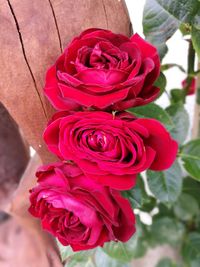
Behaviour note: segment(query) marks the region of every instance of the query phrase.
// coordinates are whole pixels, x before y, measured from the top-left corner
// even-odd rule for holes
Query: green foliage
[[[164,92],[166,87],[167,81],[165,76],[161,71],[160,74],[156,81],[155,81],[154,85],[159,88],[160,88],[160,95]]]
[[[185,230],[185,228],[183,224],[174,218],[168,217],[164,216],[166,217],[157,218],[153,220],[153,223],[150,228],[152,238],[154,239],[154,244],[168,244],[172,246],[176,246],[180,245],[180,243],[184,234]]]
[[[151,211],[155,205],[156,203],[156,199],[151,196],[148,195],[145,189],[145,187],[143,179],[141,175],[138,175],[137,180],[136,186],[131,189],[132,190],[122,191],[122,195],[127,198],[128,198],[133,208],[133,209],[138,208],[145,211]]]
[[[199,207],[200,205],[200,183],[197,181],[189,177],[185,177],[187,178],[184,178],[183,183],[183,187],[182,192],[190,195],[194,198],[195,198],[198,203]]]
[[[135,234],[129,241],[125,243],[121,242],[109,242],[104,245],[103,250],[103,251],[111,257],[116,259],[122,262],[129,262],[132,260],[131,259],[139,257],[144,255],[146,251],[146,247],[145,244],[140,243],[137,234]]]
[[[200,60],[200,30],[194,27],[192,27],[192,31],[191,34],[193,46],[195,50],[196,51],[199,58]]]
[[[174,0],[157,0],[157,1],[163,9],[175,18],[181,22],[190,23],[192,23],[192,21],[199,7],[200,6],[198,1],[196,0],[178,0],[180,1]]]
[[[179,267],[174,263],[173,263],[171,259],[167,258],[164,258],[163,260],[162,258],[156,266],[157,267]]]
[[[200,233],[196,232],[192,232],[186,236],[185,241],[182,248],[182,256],[184,260],[184,262],[188,264],[188,265],[192,267],[195,267],[200,266],[196,263],[200,263]]]
[[[149,170],[147,172],[147,178],[149,187],[151,191],[154,195],[159,201],[170,205],[176,201],[179,196],[181,192],[182,186],[182,172],[180,166],[176,161],[172,166],[172,167],[165,171],[159,172],[157,172]]]
[[[167,50],[166,41],[175,33],[179,26],[179,23],[177,19],[176,19],[172,16],[155,0],[146,0],[146,1],[143,14],[143,28],[146,39],[156,46],[158,49],[161,59],[162,59],[167,52]]]
[[[192,24],[194,28],[195,27],[197,30],[200,30],[200,7],[199,9],[200,5],[199,3],[198,6],[198,7],[195,13],[196,13],[193,18],[192,20]]]
[[[183,221],[190,221],[193,217],[199,213],[199,206],[197,200],[190,195],[185,193],[183,193],[179,198],[175,206],[174,207],[174,212],[177,217],[178,218]]]
[[[83,258],[81,259],[83,260],[78,260],[74,257],[70,259],[70,261],[66,263],[65,267],[96,267],[96,266],[91,257]]]
[[[174,213],[172,209],[173,208],[166,205],[167,204],[159,203],[158,208],[159,212],[153,217],[153,219],[162,218],[160,217],[165,217],[165,216],[174,218]]]
[[[141,208],[144,204],[144,203],[148,202],[148,198],[149,198],[145,190],[144,183],[143,179],[141,175],[138,175],[137,180],[136,186],[131,189],[132,190],[122,191],[122,195],[127,198],[128,198],[133,208]]]
[[[123,263],[116,260],[112,258],[105,253],[99,248],[97,250],[96,248],[95,254],[91,256],[92,255],[86,255],[81,258],[77,259],[76,257],[73,257],[66,263],[65,267],[106,267],[129,267],[131,266],[127,263]]]
[[[170,90],[171,99],[171,103],[174,104],[178,104],[176,103],[182,104],[184,102],[185,98],[185,93],[183,89],[174,89]]]
[[[184,164],[184,167],[186,170],[191,176],[192,177],[197,180],[200,181],[200,139],[196,139],[189,142],[183,146],[180,155],[182,160]]]
[[[181,72],[186,73],[186,71],[181,65],[174,63],[169,63],[161,65],[161,71],[165,71],[170,69],[174,67],[177,67]]]
[[[185,140],[188,134],[189,126],[189,117],[187,112],[182,104],[176,104],[169,106],[166,110],[167,112],[170,116],[174,124],[174,128],[170,131],[171,135],[173,136],[175,140],[177,140],[179,144],[182,144]]]
[[[63,262],[67,260],[69,261],[68,265],[66,266],[70,267],[74,267],[78,266],[75,264],[81,264],[83,261],[85,265],[87,261],[88,261],[88,264],[89,264],[91,256],[92,258],[95,252],[95,249],[87,250],[86,251],[74,252],[70,246],[64,246],[58,241],[57,240],[57,244],[60,252],[61,258]],[[90,267],[90,265],[87,265],[85,266]]]
[[[169,130],[175,128],[174,122],[166,111],[156,104],[154,103],[150,103],[150,104],[129,109],[129,111],[136,115],[137,117],[142,118],[153,118],[158,120],[165,125],[165,127]]]
[[[95,267],[129,267],[131,266],[127,263],[123,263],[120,261],[118,261],[112,258],[105,253],[100,249],[98,249],[96,254],[95,255],[95,263],[96,263]]]
[[[146,253],[147,247],[147,243],[145,240],[143,231],[144,231],[143,227],[144,227],[140,221],[139,217],[137,217],[136,233],[129,241],[125,243],[121,242],[112,242],[106,243],[102,249],[107,254],[111,257],[118,260],[122,262],[129,262],[131,259],[141,257]]]
[[[74,253],[70,246],[63,246],[57,239],[57,244],[59,249],[62,261],[66,260],[67,259],[71,256],[75,255],[75,251]]]
[[[194,47],[198,55],[200,55],[200,44],[199,40],[200,32],[200,2],[196,0],[146,0],[143,17],[143,23],[144,33],[147,39],[155,45],[156,45],[160,53],[161,58],[163,58],[167,51],[166,41],[172,36],[179,27],[184,34],[190,33],[192,27],[192,39]]]

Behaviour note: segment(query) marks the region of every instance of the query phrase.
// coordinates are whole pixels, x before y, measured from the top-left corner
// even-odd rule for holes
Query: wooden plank
[[[36,91],[35,86],[23,54],[22,45],[19,37],[19,33],[14,18],[7,1],[3,0],[0,0],[1,13],[0,14],[0,47],[1,51],[0,62],[0,99],[3,103],[22,130],[25,138],[28,142],[31,145],[38,151],[40,151],[42,144],[41,134],[46,124],[47,120],[43,111],[39,97]]]
[[[51,106],[47,100],[43,93],[43,89],[44,85],[46,71],[55,60],[60,55],[61,51],[58,34],[54,18],[49,0],[33,0],[35,1],[25,0],[9,0],[12,7],[14,13],[17,19],[19,27],[23,42],[25,52],[27,59],[29,65],[36,84],[36,88],[39,94],[47,116],[49,118],[55,110]]]
[[[102,28],[109,29],[115,32],[123,33],[130,36],[130,21],[126,7],[124,1],[112,0],[83,0],[50,0],[56,17],[57,23],[61,38],[62,45],[63,49],[73,37],[80,34],[83,31],[88,28]]]

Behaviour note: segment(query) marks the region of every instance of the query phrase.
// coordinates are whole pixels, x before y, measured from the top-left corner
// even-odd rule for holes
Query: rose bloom
[[[153,101],[159,94],[160,89],[152,85],[159,75],[160,69],[160,63],[158,53],[156,48],[136,34],[129,38],[121,34],[115,34],[110,31],[101,29],[88,29],[79,36],[74,39],[66,48],[63,54],[58,58],[56,62],[48,71],[46,77],[46,82],[44,90],[45,94],[56,110],[75,110],[83,107],[91,107],[96,109],[123,110],[134,106],[146,104]]]
[[[38,185],[31,190],[30,200],[31,204],[29,211],[33,216],[41,219],[42,227],[56,237],[64,245],[70,245],[74,251],[89,249],[99,246],[103,246],[104,242],[112,240],[117,241],[119,240],[125,242],[135,233],[135,218],[129,202],[120,195],[120,192],[98,184],[92,180],[86,178],[80,169],[74,164],[53,163],[53,164],[40,167],[36,174],[38,178]]]
[[[182,85],[184,89],[185,88],[186,89],[188,85],[187,95],[193,95],[195,93],[196,89],[196,78],[193,77],[190,82],[189,87],[188,84],[187,78],[182,81]]]
[[[126,112],[118,113],[115,115],[102,111],[82,112],[67,113],[63,112],[56,114],[53,121],[49,124],[44,133],[44,139],[50,151],[62,159],[67,160],[73,160],[82,169],[86,176],[103,184],[119,190],[130,189],[135,183],[137,174],[147,169],[156,170],[160,171],[169,168],[175,160],[178,146],[164,127],[159,121],[153,119],[137,118],[130,113]]]

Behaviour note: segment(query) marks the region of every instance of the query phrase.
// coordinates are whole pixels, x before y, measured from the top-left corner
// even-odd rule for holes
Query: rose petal
[[[146,143],[150,146],[156,151],[156,155],[154,160],[150,168],[150,169],[155,170],[164,170],[170,167],[173,163],[176,157],[178,148],[178,145],[176,141],[172,139],[170,135],[161,123],[153,119],[138,119],[137,122],[142,125],[146,127],[149,131],[150,135],[149,138],[146,139]]]

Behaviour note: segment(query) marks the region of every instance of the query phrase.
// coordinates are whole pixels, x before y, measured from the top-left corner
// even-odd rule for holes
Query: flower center
[[[93,48],[85,46],[79,49],[77,53],[77,57],[74,63],[78,72],[84,70],[88,68],[103,69],[124,69],[130,64],[129,61],[129,57],[127,52],[122,51],[117,47],[113,46],[111,43],[102,41],[98,43],[93,47]]]
[[[108,139],[106,135],[103,131],[95,131],[89,135],[88,138],[88,144],[91,149],[99,151],[105,151],[108,145]]]

